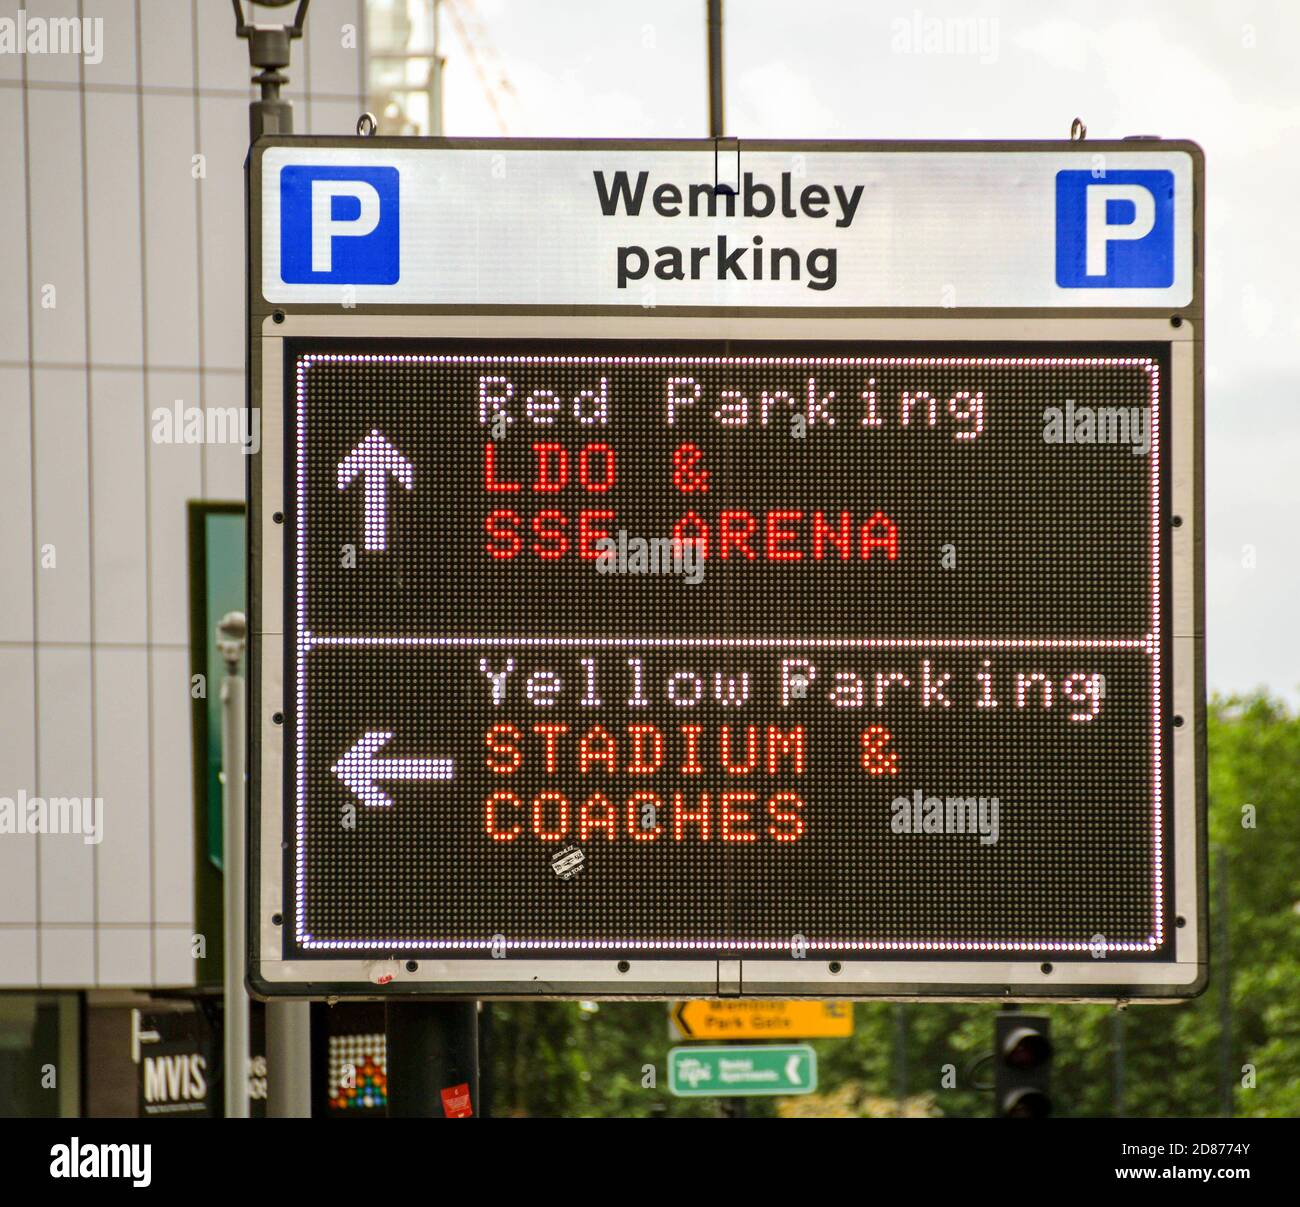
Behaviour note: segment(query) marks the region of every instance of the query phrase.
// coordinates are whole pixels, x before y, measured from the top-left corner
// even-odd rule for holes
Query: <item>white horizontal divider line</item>
[[[950,649],[1131,649],[1154,655],[1156,640],[1152,634],[1141,638],[816,638],[638,637],[503,636],[499,637],[359,635],[325,635],[303,631],[299,643],[306,652],[316,647],[488,647],[499,646],[599,648],[716,648],[768,650],[781,649],[939,648]]]

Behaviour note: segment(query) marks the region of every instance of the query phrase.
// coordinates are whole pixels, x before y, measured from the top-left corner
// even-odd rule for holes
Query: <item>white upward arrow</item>
[[[377,430],[373,430],[338,464],[338,488],[342,491],[360,474],[364,476],[365,509],[365,550],[383,552],[386,548],[386,519],[387,479],[391,476],[409,491],[413,489],[413,465]]]
[[[449,780],[453,778],[454,766],[451,759],[420,758],[379,760],[373,756],[394,737],[391,731],[371,731],[364,735],[330,770],[366,806],[391,807],[393,802],[390,796],[377,786],[377,781]]]

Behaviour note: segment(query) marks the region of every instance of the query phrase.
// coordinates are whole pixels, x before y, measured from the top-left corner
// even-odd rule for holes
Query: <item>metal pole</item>
[[[434,136],[442,136],[444,132],[443,105],[443,74],[444,62],[440,53],[440,34],[441,0],[433,0],[431,65],[428,85],[430,104],[429,135]]]
[[[719,1113],[722,1118],[742,1119],[747,1117],[747,1100],[743,1097],[729,1097],[719,1099]]]
[[[711,137],[720,138],[724,136],[723,45],[723,23],[722,0],[707,0],[709,101],[709,128]]]
[[[723,1097],[718,1100],[718,1109],[719,1117],[741,1119],[748,1117],[748,1098],[741,1096],[734,1097]],[[728,1046],[742,1046],[746,1041],[736,1040],[722,1041]]]
[[[477,1001],[413,1002],[391,1000],[386,1003],[386,1027],[389,1118],[442,1118],[481,1114]]]
[[[267,1115],[273,1118],[310,1118],[312,1114],[311,1043],[311,1025],[310,1002],[270,1002],[266,1003]]]
[[[244,21],[242,0],[232,0],[236,22],[236,35],[249,41],[250,66],[259,69],[252,81],[260,86],[260,98],[249,103],[250,137],[254,142],[262,135],[292,134],[293,130],[292,103],[281,98],[280,89],[288,80],[280,71],[291,63],[291,41],[302,37],[303,24],[310,0],[299,0],[293,22],[288,25],[270,25]],[[255,0],[266,7],[286,7],[295,0]]]
[[[1223,1117],[1230,1118],[1235,1115],[1234,1094],[1235,1072],[1233,1058],[1233,1019],[1231,997],[1231,972],[1229,942],[1229,892],[1227,851],[1217,844],[1213,849],[1215,877],[1215,927],[1213,964],[1218,984],[1220,1071],[1220,1109]]]
[[[246,957],[244,882],[244,680],[237,679],[240,745],[237,818],[229,805],[225,810],[225,984],[226,1006],[225,1052],[227,1117],[248,1117],[248,1001],[243,985]],[[249,103],[250,142],[264,135],[293,133],[293,104],[279,95],[287,79],[280,71],[291,64],[291,41],[301,38],[310,0],[299,0],[292,24],[265,25],[245,20],[242,0],[232,0],[238,37],[248,40],[250,66],[258,70],[252,81],[260,86],[260,98]],[[273,1003],[267,1006],[266,1020],[268,1116],[275,1117],[311,1117],[311,1055],[310,1006],[306,1003]],[[231,765],[222,740],[227,799],[231,783]],[[251,306],[246,307],[246,348],[251,348]],[[266,7],[285,8],[294,0],[260,0]],[[223,703],[231,680],[230,661],[223,686]],[[233,722],[222,712],[227,735]],[[246,379],[246,406],[251,407],[250,388]],[[243,652],[243,616],[238,651]]]
[[[226,666],[221,688],[224,908],[223,912],[224,936],[223,1052],[225,1117],[249,1118],[249,1002],[244,983],[246,959],[245,896],[245,681],[238,672],[246,637],[245,617],[240,613],[229,613],[217,624],[217,644]]]
[[[908,1095],[908,1025],[907,1006],[903,1002],[894,1005],[894,1022],[895,1068],[896,1094],[901,1114]]]
[[[1111,1036],[1113,1055],[1113,1089],[1112,1118],[1123,1118],[1125,1113],[1126,1046],[1126,1015],[1124,1011],[1117,1009],[1111,1014]]]
[[[479,1048],[480,1068],[480,1088],[481,1106],[479,1117],[492,1118],[494,1081],[492,1075],[494,1017],[492,1004],[489,1000],[479,1003],[479,1016],[480,1038]]]

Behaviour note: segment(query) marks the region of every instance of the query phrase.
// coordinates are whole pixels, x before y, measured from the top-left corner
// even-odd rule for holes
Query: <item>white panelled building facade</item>
[[[192,746],[188,510],[193,499],[243,501],[245,460],[237,443],[159,439],[158,413],[242,407],[244,398],[244,164],[251,70],[227,0],[0,0],[0,122],[5,132],[0,188],[0,708],[0,1114],[71,1113],[86,1078],[64,1076],[57,1087],[30,1085],[17,1054],[42,1044],[67,1056],[85,1003],[194,985],[196,818]],[[312,0],[304,38],[294,43],[288,89],[299,133],[352,133],[366,103],[365,0]],[[30,798],[78,798],[103,804],[93,833],[36,834],[13,822]],[[258,9],[257,20],[291,20],[294,9]],[[73,18],[85,44],[68,43]]]

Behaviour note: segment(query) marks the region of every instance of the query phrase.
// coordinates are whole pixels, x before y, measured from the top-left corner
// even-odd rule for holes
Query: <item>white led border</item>
[[[295,673],[296,684],[295,939],[303,950],[485,950],[493,947],[493,940],[319,940],[301,931],[305,902],[305,655],[317,646],[464,646],[468,645],[689,647],[696,644],[734,648],[1080,648],[1139,649],[1152,659],[1153,934],[1143,941],[1026,941],[826,940],[805,942],[806,949],[815,951],[1152,952],[1163,944],[1164,861],[1162,808],[1160,602],[1161,531],[1160,520],[1160,371],[1158,361],[1148,356],[1017,357],[939,356],[921,357],[741,356],[586,356],[309,353],[296,362],[296,594]],[[707,365],[724,364],[825,365],[901,365],[1071,367],[1139,367],[1148,375],[1152,421],[1150,450],[1151,600],[1150,632],[1140,639],[785,639],[486,638],[321,636],[305,630],[305,406],[306,370],[314,363]],[[790,940],[524,940],[506,941],[504,947],[524,950],[664,950],[789,951]]]

